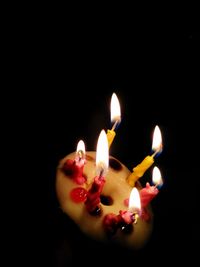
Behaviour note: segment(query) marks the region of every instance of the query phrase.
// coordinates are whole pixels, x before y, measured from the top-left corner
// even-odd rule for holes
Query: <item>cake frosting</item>
[[[127,181],[127,177],[131,174],[130,170],[116,158],[111,156],[109,158],[109,167],[105,177],[105,182],[100,197],[100,211],[92,214],[86,208],[87,195],[93,183],[96,172],[96,163],[95,165],[96,152],[92,151],[86,151],[86,160],[81,178],[75,181],[72,173],[66,169],[66,162],[71,161],[72,163],[77,152],[73,152],[61,159],[58,165],[56,175],[56,191],[61,210],[70,217],[78,226],[82,232],[90,238],[104,242],[113,242],[131,249],[140,249],[146,244],[150,237],[153,225],[153,213],[150,205],[147,206],[145,210],[142,211],[142,216],[138,217],[136,223],[125,225],[118,222],[115,223],[116,218],[119,218],[119,214],[128,210],[127,201],[130,195],[132,188]],[[140,191],[142,188],[141,184],[138,180],[134,186]],[[112,219],[114,224],[110,224],[110,230],[106,222],[111,223]],[[115,225],[117,229],[113,229]]]

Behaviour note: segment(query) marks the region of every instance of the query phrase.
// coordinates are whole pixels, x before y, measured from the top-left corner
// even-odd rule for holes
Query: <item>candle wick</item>
[[[162,182],[157,182],[159,183],[156,183],[154,187],[157,188],[162,185]]]
[[[116,127],[120,120],[116,120],[112,127],[111,131],[114,131]]]
[[[104,169],[102,168],[101,168],[99,176],[99,180],[101,180],[103,176]]]
[[[136,224],[138,220],[139,215],[137,214],[139,213],[135,213],[133,214],[135,218],[135,219],[133,223]]]
[[[160,145],[155,151],[152,155],[152,157],[157,156],[155,155],[159,153],[162,152],[162,142]]]
[[[157,149],[152,155],[152,157],[155,157],[158,152],[159,154],[159,149]]]
[[[78,161],[80,162],[82,159],[84,154],[82,150],[79,150],[78,153]]]

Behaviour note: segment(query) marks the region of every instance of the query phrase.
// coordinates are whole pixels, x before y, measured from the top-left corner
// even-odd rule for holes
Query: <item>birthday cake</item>
[[[151,235],[153,223],[153,213],[150,205],[148,204],[137,219],[132,221],[134,223],[124,223],[123,215],[128,209],[128,202],[130,194],[133,188],[127,181],[127,178],[131,173],[127,167],[117,159],[109,155],[109,166],[106,174],[104,184],[99,199],[99,203],[96,209],[90,210],[90,202],[96,201],[96,199],[92,199],[89,193],[94,182],[96,165],[95,164],[96,152],[92,151],[87,151],[85,154],[85,163],[81,175],[76,174],[76,170],[73,166],[76,153],[74,152],[61,159],[57,167],[56,180],[56,191],[58,200],[63,213],[68,215],[78,226],[83,233],[92,239],[102,242],[112,242],[135,250],[144,247]],[[134,186],[140,191],[142,188],[141,184],[138,180]],[[74,177],[78,175],[78,180]]]

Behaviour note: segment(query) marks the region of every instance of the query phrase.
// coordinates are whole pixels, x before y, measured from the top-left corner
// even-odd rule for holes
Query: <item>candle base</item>
[[[121,230],[117,231],[114,226],[111,230],[112,234],[108,237],[103,224],[106,215],[111,214],[119,214],[119,210],[127,210],[128,208],[125,203],[127,198],[129,198],[132,188],[127,181],[127,178],[131,173],[125,165],[115,158],[110,156],[109,163],[109,167],[105,177],[106,182],[101,193],[100,200],[101,213],[97,216],[93,216],[86,210],[85,199],[87,198],[87,194],[94,180],[95,174],[95,166],[96,152],[90,151],[86,153],[86,163],[84,167],[83,174],[87,181],[81,185],[77,185],[62,169],[63,166],[68,159],[73,159],[75,155],[75,152],[68,155],[61,160],[57,169],[56,180],[56,191],[58,200],[61,208],[78,226],[83,233],[96,240],[102,242],[113,242],[131,249],[140,249],[147,243],[152,233],[153,221],[153,213],[150,205],[145,209],[147,209],[151,219],[147,221],[139,217],[136,224],[130,224],[131,226],[127,228],[126,225],[122,225]],[[78,202],[71,197],[71,192],[77,188],[79,188],[78,193],[80,190],[81,194]],[[138,191],[142,189],[141,185],[138,180],[136,184]],[[84,191],[84,197],[81,196]],[[84,188],[81,192],[80,188]]]

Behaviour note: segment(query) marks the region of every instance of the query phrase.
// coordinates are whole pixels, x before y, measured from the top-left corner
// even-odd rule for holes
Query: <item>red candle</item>
[[[98,215],[100,212],[100,196],[104,186],[105,182],[105,174],[108,168],[108,157],[109,159],[108,150],[108,142],[106,134],[104,130],[102,130],[99,136],[97,144],[96,163],[97,168],[96,169],[98,175],[95,177],[91,187],[88,192],[86,201],[85,202],[86,208],[89,213],[93,215]]]
[[[80,140],[77,146],[77,150],[76,155],[74,160],[70,159],[67,160],[64,164],[62,169],[66,174],[71,176],[74,182],[80,185],[82,185],[86,180],[86,179],[83,175],[83,170],[85,163],[85,146],[83,141],[81,140]]]
[[[97,213],[97,215],[100,211],[100,196],[103,189],[103,187],[105,183],[105,178],[101,176],[102,177],[96,176],[89,191],[88,190],[87,198],[85,202],[86,208],[88,212],[92,214],[93,213]]]
[[[138,190],[134,187],[131,192],[130,197],[129,205],[129,209],[124,211],[120,210],[118,215],[116,215],[112,213],[107,214],[104,218],[103,222],[103,226],[108,236],[110,236],[114,235],[117,231],[119,229],[125,233],[130,233],[133,229],[133,224],[137,223],[138,215],[139,217],[141,212],[140,203],[140,198]]]
[[[103,221],[103,226],[105,231],[108,236],[108,237],[112,237],[117,231],[119,228],[122,232],[127,233],[132,232],[133,228],[132,224],[137,221],[137,215],[129,211],[124,211],[120,210],[118,215],[117,215],[113,213],[106,214]]]
[[[103,226],[105,231],[108,236],[108,237],[112,237],[117,231],[119,227],[121,220],[121,216],[117,215],[113,213],[109,213],[105,215],[103,221]]]

